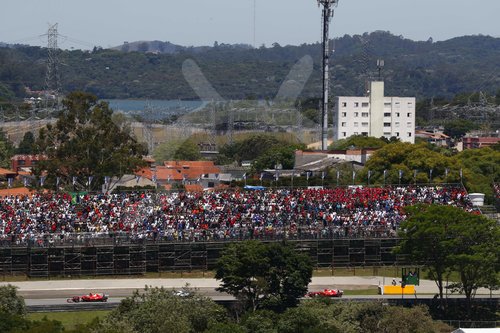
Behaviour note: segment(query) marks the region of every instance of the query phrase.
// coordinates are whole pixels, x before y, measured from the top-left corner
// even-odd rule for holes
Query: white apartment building
[[[370,82],[369,96],[365,97],[337,97],[333,118],[334,122],[333,127],[333,135],[334,141],[347,138],[354,135],[362,135],[375,137],[379,138],[383,136],[387,138],[396,137],[403,142],[415,143],[415,106],[416,102],[414,97],[384,97],[384,82],[380,81]]]

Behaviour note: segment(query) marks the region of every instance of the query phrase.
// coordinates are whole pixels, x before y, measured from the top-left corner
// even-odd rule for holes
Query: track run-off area
[[[162,287],[168,289],[178,290],[187,286],[201,295],[209,297],[218,302],[230,302],[235,300],[232,296],[216,291],[220,281],[212,278],[156,278],[152,279],[140,278],[117,278],[111,279],[54,280],[10,282],[0,282],[0,286],[10,284],[17,287],[19,295],[23,296],[29,311],[33,312],[46,310],[57,311],[86,310],[108,309],[116,307],[122,299],[132,295],[135,290],[141,291],[146,287]],[[396,299],[427,299],[432,298],[438,293],[438,289],[434,281],[426,280],[420,280],[420,285],[415,287],[415,295],[367,295],[362,292],[366,290],[372,290],[382,286],[391,284],[393,278],[399,282],[399,278],[375,276],[370,277],[350,276],[343,277],[335,276],[328,277],[313,277],[309,287],[309,291],[318,291],[327,288],[336,288],[351,292],[343,296],[343,300],[373,300]],[[74,296],[91,293],[104,293],[110,296],[107,303],[89,303],[69,304],[66,300]],[[487,289],[479,289],[476,298],[500,298],[500,291],[491,291]],[[463,297],[462,295],[448,293],[447,297],[452,298]],[[358,289],[359,295],[355,294]]]

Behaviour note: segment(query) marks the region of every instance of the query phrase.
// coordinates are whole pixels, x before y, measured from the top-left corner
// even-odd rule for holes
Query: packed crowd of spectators
[[[403,207],[419,203],[431,203],[453,205],[469,209],[471,205],[465,189],[458,187],[411,187],[308,189],[279,189],[260,191],[223,191],[196,193],[187,192],[99,194],[86,195],[76,198],[64,193],[39,194],[28,197],[12,196],[0,198],[0,244],[30,244],[34,246],[50,246],[61,242],[90,243],[97,242],[103,239],[116,239],[129,242],[148,241],[205,241],[255,239],[300,239],[370,237],[395,237],[400,224],[406,217]]]

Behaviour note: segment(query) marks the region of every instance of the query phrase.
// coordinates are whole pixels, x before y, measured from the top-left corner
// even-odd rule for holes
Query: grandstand
[[[18,272],[39,276],[59,275],[140,274],[150,271],[205,269],[213,268],[220,252],[228,242],[250,239],[273,241],[289,240],[297,243],[299,249],[309,254],[317,267],[361,265],[377,266],[404,263],[404,256],[396,257],[391,250],[398,244],[397,233],[400,224],[405,218],[404,206],[425,203],[454,205],[468,210],[472,209],[466,190],[457,184],[448,186],[370,187],[320,189],[276,189],[260,191],[223,191],[194,193],[182,192],[138,192],[114,194],[87,194],[75,197],[64,193],[36,194],[32,196],[9,196],[0,199],[0,272],[7,274]]]

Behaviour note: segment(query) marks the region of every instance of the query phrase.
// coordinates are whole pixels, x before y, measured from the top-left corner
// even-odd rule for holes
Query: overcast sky
[[[94,46],[110,47],[120,45],[125,41],[154,40],[168,41],[182,45],[212,45],[216,40],[220,43],[239,43],[254,44],[254,0],[60,0],[2,0],[0,8],[0,42],[43,45],[47,43],[45,34],[49,23],[58,23],[59,32],[63,37],[59,41],[60,47],[88,49]],[[436,41],[464,35],[482,34],[500,37],[500,25],[498,18],[500,11],[500,0],[477,0],[473,1],[455,0],[339,0],[331,28],[331,37],[383,30],[415,40],[427,40],[430,36]],[[255,0],[255,45],[269,45],[275,42],[295,45],[319,41],[321,36],[321,13],[316,0]]]

